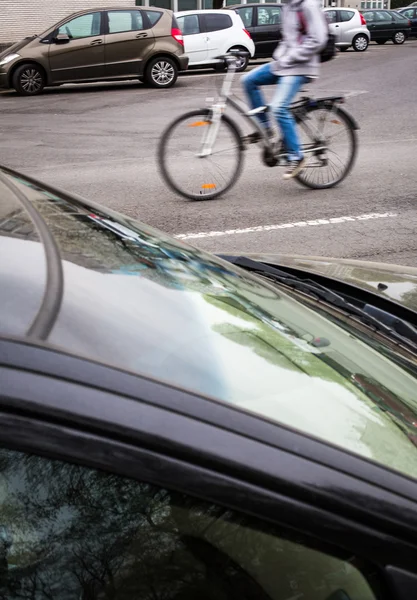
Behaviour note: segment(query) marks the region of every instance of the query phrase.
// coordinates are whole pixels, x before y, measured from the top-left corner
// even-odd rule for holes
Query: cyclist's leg
[[[299,161],[303,156],[301,149],[295,121],[289,107],[291,103],[302,86],[306,81],[306,76],[294,75],[292,76],[280,76],[273,99],[271,103],[271,109],[279,125],[282,132],[284,145],[287,152],[289,161]]]
[[[259,87],[266,85],[274,85],[278,80],[278,76],[274,75],[271,70],[271,64],[267,63],[252,70],[242,77],[242,84],[246,93],[250,105],[252,109],[258,108],[266,105],[264,99],[263,95]],[[268,127],[269,122],[267,114],[256,115],[263,126]]]

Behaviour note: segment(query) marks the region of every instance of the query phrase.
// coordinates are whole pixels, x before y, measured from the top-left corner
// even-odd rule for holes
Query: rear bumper
[[[180,70],[183,71],[188,70],[189,58],[187,55],[183,55],[179,57],[178,58],[180,66]]]

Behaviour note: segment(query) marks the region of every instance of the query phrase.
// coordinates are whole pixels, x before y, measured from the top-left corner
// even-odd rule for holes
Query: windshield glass
[[[278,288],[246,274],[233,266],[130,220],[45,191],[23,180],[14,180],[46,222],[59,248],[64,271],[64,294],[61,308],[47,342],[74,353],[169,383],[241,408],[312,435],[416,478],[417,381],[415,377],[352,333],[348,332],[312,308],[302,304]],[[29,228],[25,237],[0,227],[0,253],[13,254],[18,264],[22,289],[29,284],[34,297],[39,297],[45,286],[45,279],[35,275],[44,272],[44,250]],[[2,330],[7,319],[18,322],[26,301],[20,292],[11,290],[6,305],[1,304]],[[0,274],[8,273],[7,265],[2,264]],[[17,325],[14,334],[22,334]]]

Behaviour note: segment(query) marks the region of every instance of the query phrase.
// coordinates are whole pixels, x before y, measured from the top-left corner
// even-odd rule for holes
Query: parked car
[[[415,7],[410,7],[412,8],[407,8],[397,11],[410,21],[411,26],[411,30],[409,35],[413,37],[417,37],[417,8]]]
[[[361,13],[356,9],[348,8],[326,8],[324,12],[328,22],[331,33],[335,35],[336,45],[340,51],[345,51],[352,47],[355,51],[360,52],[366,51],[370,40],[370,34],[365,20]]]
[[[391,10],[361,10],[371,35],[371,41],[375,41],[379,44],[384,44],[391,39],[394,44],[403,44],[411,32],[411,24],[410,20],[398,12]]]
[[[258,4],[254,3],[247,4],[227,6],[225,9],[231,11],[235,11],[241,18],[246,28],[250,33],[255,45],[255,58],[270,58],[281,39],[281,21],[283,5],[275,3]]]
[[[64,84],[127,79],[139,79],[157,88],[167,88],[175,84],[179,71],[187,69],[188,58],[184,53],[184,45],[181,32],[172,12],[163,8],[124,8],[86,10],[72,14],[41,34],[17,43],[0,54],[0,88],[14,88],[20,95],[33,95],[41,93],[44,87]]]
[[[185,51],[189,58],[189,65],[193,67],[224,67],[216,59],[218,55],[223,55],[230,50],[242,50],[247,52],[249,56],[238,58],[237,71],[244,71],[248,66],[250,57],[254,56],[254,44],[250,34],[244,25],[241,18],[233,12],[226,13],[222,10],[196,10],[194,11],[183,11],[175,13],[176,18],[183,36]]]
[[[417,346],[413,339],[417,317],[417,270],[361,262],[262,255],[215,257],[107,209],[7,169],[0,169],[0,430],[2,596],[46,598],[97,598],[232,599],[395,600],[417,598]]]
[[[417,2],[414,2],[408,5],[403,7],[397,8],[394,10],[401,11],[408,8],[417,7]]]

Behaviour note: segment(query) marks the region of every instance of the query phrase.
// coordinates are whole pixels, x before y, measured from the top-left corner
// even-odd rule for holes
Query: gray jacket
[[[282,40],[274,52],[273,56],[272,71],[277,75],[302,75],[313,77],[318,77],[320,60],[318,54],[325,45],[328,37],[328,29],[324,14],[319,5],[319,0],[290,0],[289,4],[284,6],[282,20]],[[306,33],[301,36],[299,11],[303,12]]]

